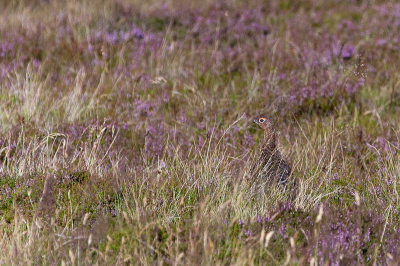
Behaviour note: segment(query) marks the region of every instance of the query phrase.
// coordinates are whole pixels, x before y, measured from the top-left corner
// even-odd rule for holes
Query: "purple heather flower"
[[[244,233],[245,231],[245,236],[248,237],[252,235],[252,231],[250,230],[246,230],[245,228]]]
[[[135,26],[134,26],[132,30],[131,31],[131,35],[135,37],[135,38],[142,39],[144,38],[144,34],[143,31]]]
[[[117,43],[118,35],[117,31],[115,29],[114,31],[110,33],[106,32],[105,37],[106,37],[106,41],[113,45],[115,45]]]
[[[205,127],[205,123],[203,122],[200,122],[196,123],[197,127],[199,130],[203,130]]]
[[[244,143],[246,147],[249,147],[253,145],[254,144],[254,140],[251,134],[247,131],[244,134]]]
[[[355,47],[351,45],[347,45],[349,46],[345,46],[342,51],[342,58],[345,59],[350,59],[352,55],[353,55],[355,51]]]
[[[239,221],[238,221],[240,226],[243,227],[244,227],[244,223],[240,218]]]
[[[379,46],[383,45],[387,43],[387,40],[383,39],[379,39],[376,41],[376,45]]]

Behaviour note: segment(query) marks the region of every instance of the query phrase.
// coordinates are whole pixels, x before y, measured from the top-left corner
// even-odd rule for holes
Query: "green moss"
[[[291,7],[291,2],[289,1],[281,1],[279,6],[280,6],[281,9],[286,10],[290,9]]]
[[[4,187],[6,184],[10,189],[14,189],[16,185],[16,179],[14,178],[3,178],[5,179],[0,179],[0,187]]]
[[[149,26],[154,30],[159,32],[164,31],[165,27],[165,20],[159,17],[152,17],[149,22]]]

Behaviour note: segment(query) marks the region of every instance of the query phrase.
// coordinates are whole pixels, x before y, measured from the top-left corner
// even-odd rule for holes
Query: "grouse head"
[[[264,141],[262,149],[274,149],[276,145],[275,142],[275,132],[274,125],[271,119],[265,116],[261,116],[253,120],[253,122],[257,124],[259,127],[263,129],[264,133]]]
[[[264,116],[257,118],[253,120],[253,122],[260,126],[264,131],[274,130],[274,126],[273,123],[270,118],[266,117],[267,116]]]

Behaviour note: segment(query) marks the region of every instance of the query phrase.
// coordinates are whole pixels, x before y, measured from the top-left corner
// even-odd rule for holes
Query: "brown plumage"
[[[254,178],[260,178],[268,180],[276,180],[278,184],[286,186],[288,184],[291,173],[291,169],[290,167],[283,158],[276,145],[276,137],[275,132],[274,125],[270,118],[263,116],[252,121],[257,124],[264,132],[264,139],[262,143],[261,150],[261,154],[259,159],[252,165],[251,172],[251,176]]]

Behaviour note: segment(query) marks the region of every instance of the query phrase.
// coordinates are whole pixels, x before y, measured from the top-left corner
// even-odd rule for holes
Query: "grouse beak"
[[[257,124],[258,125],[259,125],[258,121],[256,119],[252,121]]]

